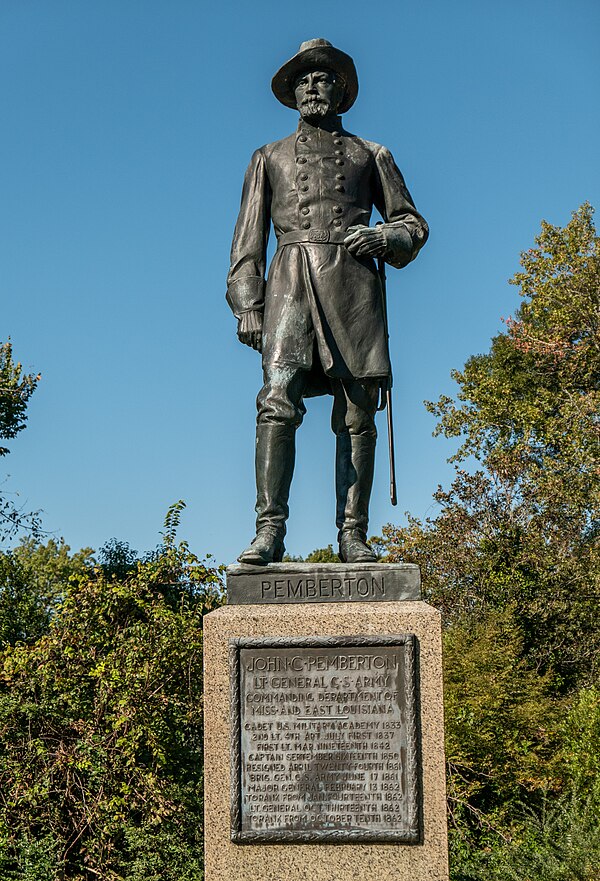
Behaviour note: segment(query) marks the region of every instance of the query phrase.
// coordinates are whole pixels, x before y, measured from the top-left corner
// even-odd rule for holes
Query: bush
[[[199,881],[202,877],[202,617],[221,602],[219,572],[197,560],[184,543],[175,546],[172,516],[162,550],[124,580],[108,579],[100,568],[84,571],[64,586],[64,596],[45,633],[33,643],[9,646],[0,655],[0,874],[2,881],[10,878],[121,881]]]

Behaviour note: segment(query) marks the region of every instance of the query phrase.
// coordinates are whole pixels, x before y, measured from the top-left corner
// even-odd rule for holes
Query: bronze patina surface
[[[421,841],[418,764],[416,639],[412,633],[386,636],[290,637],[241,638],[230,640],[231,690],[231,838],[236,844],[269,843],[345,843],[370,841],[416,844]]]
[[[260,567],[240,564],[229,566],[226,573],[227,581],[227,604],[357,602],[415,601],[421,599],[419,567],[415,564],[393,564],[371,563],[339,564],[279,563]]]
[[[340,559],[347,563],[375,562],[375,555],[366,542],[376,443],[375,412],[390,401],[391,369],[388,346],[383,263],[400,269],[415,259],[428,237],[428,226],[416,208],[393,156],[386,147],[357,135],[344,126],[341,116],[357,98],[358,80],[352,58],[322,38],[304,42],[297,54],[282,66],[272,81],[277,100],[301,113],[297,129],[287,137],[257,149],[246,172],[239,215],[233,239],[226,300],[236,316],[240,341],[262,353],[263,385],[257,400],[256,467],[256,537],[238,559],[242,563],[263,565],[283,560],[289,493],[295,462],[295,434],[305,415],[304,399],[311,395],[333,395],[332,428],[336,436],[336,517]],[[267,274],[267,245],[272,227],[278,245]],[[373,209],[381,215],[383,222],[371,227]]]

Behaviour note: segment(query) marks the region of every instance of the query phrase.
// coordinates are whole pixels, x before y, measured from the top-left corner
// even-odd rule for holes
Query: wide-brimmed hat
[[[345,88],[338,112],[343,113],[349,109],[356,99],[358,92],[358,79],[356,69],[352,58],[347,54],[336,48],[327,40],[319,38],[303,42],[300,47],[298,52],[279,69],[272,80],[272,90],[278,100],[286,106],[296,109],[296,101],[294,87],[296,78],[305,70],[312,67],[324,68],[332,70],[342,78]]]

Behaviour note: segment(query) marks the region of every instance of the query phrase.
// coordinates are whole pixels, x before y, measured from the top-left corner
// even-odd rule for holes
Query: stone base
[[[346,564],[340,563],[316,564],[302,563],[276,563],[265,566],[235,565],[227,567],[227,601],[229,605],[236,604],[350,602],[371,602],[412,601],[421,599],[419,567],[415,564],[386,564],[380,563]]]
[[[441,626],[439,613],[423,601],[408,602],[343,602],[310,604],[225,606],[204,618],[205,814],[205,881],[347,881],[352,877],[364,881],[444,881],[448,880],[441,652]],[[229,639],[242,637],[299,636],[393,635],[415,633],[419,648],[419,688],[421,743],[422,843],[410,845],[391,843],[316,844],[236,844],[231,841],[230,816],[230,708]]]

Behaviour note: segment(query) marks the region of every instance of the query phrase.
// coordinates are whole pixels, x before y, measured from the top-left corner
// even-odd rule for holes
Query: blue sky
[[[238,343],[224,296],[229,250],[245,168],[254,148],[292,132],[297,114],[277,103],[270,91],[270,77],[304,40],[321,35],[354,56],[360,79],[359,100],[344,119],[347,129],[391,148],[419,208],[431,225],[431,239],[417,261],[403,271],[388,271],[397,443],[399,507],[389,506],[384,418],[381,423],[370,531],[403,519],[403,512],[433,515],[431,493],[451,479],[451,442],[430,437],[435,424],[421,402],[455,390],[449,374],[472,354],[484,351],[518,303],[517,290],[506,282],[517,269],[519,252],[531,246],[542,218],[562,226],[584,199],[600,206],[598,110],[600,7],[596,0],[472,2],[313,2],[202,3],[197,0],[2,0],[0,7],[0,110],[4,130],[0,143],[0,339],[12,336],[16,357],[44,377],[31,403],[28,427],[11,444],[3,489],[17,492],[28,508],[43,509],[45,528],[74,547],[98,547],[114,535],[141,551],[155,546],[167,506],[182,497],[188,505],[180,531],[196,551],[230,563],[254,534],[253,442],[256,394],[261,384],[260,357]],[[287,544],[290,553],[303,554],[334,541],[333,440],[329,427],[329,398],[308,401],[308,414],[300,431]]]

